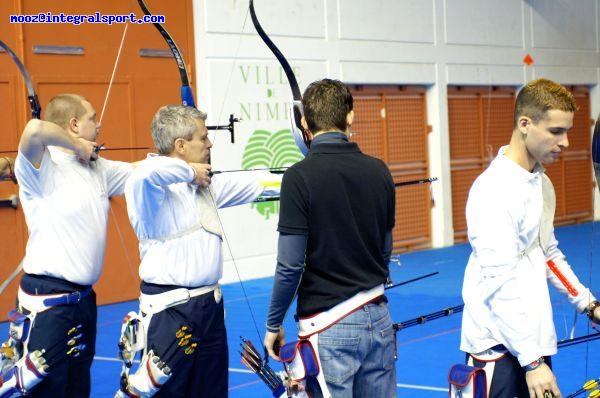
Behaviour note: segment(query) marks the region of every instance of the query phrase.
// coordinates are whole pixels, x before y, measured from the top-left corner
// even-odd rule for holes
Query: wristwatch
[[[586,313],[587,315],[590,320],[594,321],[594,312],[596,308],[600,306],[600,302],[596,301],[591,302],[588,307],[587,306]]]
[[[529,364],[525,366],[523,366],[523,368],[525,371],[526,372],[536,369],[540,366],[545,362],[544,357],[541,357],[537,359]]]

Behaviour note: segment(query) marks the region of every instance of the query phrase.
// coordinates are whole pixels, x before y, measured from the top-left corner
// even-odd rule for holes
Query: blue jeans
[[[387,398],[396,396],[395,351],[395,335],[387,303],[383,302],[378,304],[369,304],[349,315],[325,331],[319,334],[319,357],[329,391],[332,397],[339,398]],[[323,397],[315,380],[308,380],[307,387],[314,397]]]

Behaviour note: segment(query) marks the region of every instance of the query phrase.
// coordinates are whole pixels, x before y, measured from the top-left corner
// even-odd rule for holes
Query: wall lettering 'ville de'
[[[264,97],[263,101],[243,101],[239,103],[241,119],[260,122],[271,121],[282,121],[287,122],[289,117],[291,94],[287,78],[281,66],[273,64],[245,64],[239,66],[238,70],[242,83],[247,86],[254,86],[256,91],[254,98]],[[293,67],[294,74],[298,77],[299,69]]]

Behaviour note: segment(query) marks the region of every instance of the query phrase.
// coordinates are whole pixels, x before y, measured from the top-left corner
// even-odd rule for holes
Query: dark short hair
[[[314,133],[319,131],[336,130],[345,131],[347,128],[347,116],[349,112],[353,110],[353,97],[346,85],[339,80],[327,79],[322,79],[311,83],[304,92],[302,103],[305,117],[309,130]]]

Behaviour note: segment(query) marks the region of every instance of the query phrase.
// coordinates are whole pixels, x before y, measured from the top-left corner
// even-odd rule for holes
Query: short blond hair
[[[47,107],[44,115],[44,119],[60,126],[65,129],[67,129],[69,122],[72,118],[80,118],[86,113],[86,109],[83,104],[83,101],[87,101],[84,97],[76,94],[60,94],[51,99]]]
[[[519,92],[516,99],[514,113],[514,127],[517,128],[518,119],[522,116],[530,117],[534,124],[545,118],[549,110],[559,110],[567,112],[575,112],[578,108],[575,100],[572,94],[563,86],[548,79],[540,78],[527,83]]]

